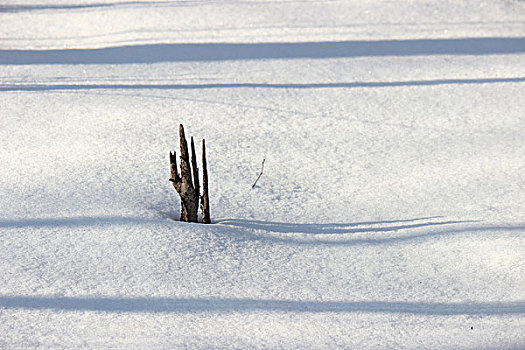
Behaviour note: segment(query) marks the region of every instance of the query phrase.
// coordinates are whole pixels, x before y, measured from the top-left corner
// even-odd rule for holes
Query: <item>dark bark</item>
[[[178,173],[176,157],[176,152],[174,151],[174,153],[170,152],[170,168],[171,178],[169,179],[178,193],[180,192],[181,184],[182,182],[180,177]],[[181,209],[180,220],[182,221],[183,216],[185,216],[184,213],[184,206],[181,198]]]
[[[170,180],[181,199],[181,215],[180,220],[187,222],[197,222],[199,205],[201,199],[200,194],[199,171],[197,165],[197,161],[195,147],[193,137],[191,137],[191,164],[188,149],[188,145],[186,140],[183,126],[181,124],[179,128],[180,146],[180,164],[181,174],[178,173],[176,152],[170,152],[170,168],[171,176]],[[202,222],[207,224],[211,223],[209,204],[208,185],[208,179],[205,146],[205,141],[203,140],[202,158],[203,164],[203,184],[202,209],[203,211]]]
[[[197,165],[197,161],[194,143],[193,137],[191,137],[191,153],[192,151],[191,161],[193,176],[193,181],[195,193],[195,202],[197,203],[197,207],[198,207],[200,196],[199,172]]]
[[[180,157],[181,175],[178,174],[176,160],[175,151],[172,155],[170,152],[170,157],[171,181],[175,189],[181,197],[181,221],[190,222],[197,222],[198,212],[198,192],[196,192],[193,184],[188,148],[183,126],[180,125],[179,130],[181,155]]]
[[[206,158],[205,141],[203,138],[202,145],[202,160],[203,180],[202,187],[203,185],[202,208],[202,223],[207,224],[211,224],[210,207],[209,203],[208,182],[207,163]]]

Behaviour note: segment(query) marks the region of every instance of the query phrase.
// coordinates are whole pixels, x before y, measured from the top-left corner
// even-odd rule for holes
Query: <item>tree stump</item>
[[[180,166],[181,170],[180,177],[177,167],[176,151],[170,153],[170,168],[171,176],[170,180],[181,199],[181,212],[180,221],[191,222],[198,222],[198,213],[200,198],[200,193],[199,174],[193,137],[191,137],[191,164],[189,156],[188,147],[182,123],[179,127],[180,149]],[[202,223],[208,224],[211,223],[209,207],[208,180],[205,146],[205,140],[203,139],[202,159],[203,165],[203,187],[202,206],[203,212],[202,219]]]

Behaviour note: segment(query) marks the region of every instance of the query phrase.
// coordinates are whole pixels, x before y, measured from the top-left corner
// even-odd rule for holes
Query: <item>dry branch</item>
[[[264,167],[265,159],[264,157],[263,159],[260,173],[252,186],[253,189],[256,185],[256,184],[260,178],[262,176]]]

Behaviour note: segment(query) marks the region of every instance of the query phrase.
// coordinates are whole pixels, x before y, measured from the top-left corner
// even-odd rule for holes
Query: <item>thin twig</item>
[[[262,176],[264,167],[265,159],[264,157],[263,159],[260,173],[252,186],[253,189],[256,185],[256,184],[260,178]]]

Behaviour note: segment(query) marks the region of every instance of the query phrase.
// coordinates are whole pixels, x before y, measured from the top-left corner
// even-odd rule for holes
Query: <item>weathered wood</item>
[[[177,192],[178,193],[180,192],[181,188],[182,181],[178,173],[176,157],[176,152],[174,151],[174,153],[170,152],[170,168],[171,178],[169,179]],[[180,218],[181,222],[184,215],[184,206],[181,198],[181,214]]]
[[[207,224],[211,224],[210,207],[209,203],[208,182],[207,162],[206,159],[205,141],[203,138],[202,143],[202,162],[203,180],[202,187],[203,185],[202,208],[202,223]]]
[[[180,190],[181,179],[178,173],[176,158],[176,152],[174,151],[175,152],[170,152],[170,168],[171,178],[169,179],[173,184],[173,185],[178,193]]]
[[[193,187],[189,157],[188,147],[183,126],[181,123],[179,127],[180,146],[180,150],[181,154],[180,158],[181,162],[181,174],[182,180],[192,187]]]
[[[181,215],[180,220],[187,222],[198,222],[198,192],[196,193],[193,185],[189,157],[188,148],[182,124],[179,126],[180,146],[181,153],[180,158],[181,174],[179,177],[176,166],[176,158],[175,153],[170,154],[170,167],[172,176],[170,180],[172,182],[175,189],[181,197]]]
[[[197,165],[197,161],[196,154],[193,137],[191,137],[191,153],[192,151],[191,161],[193,176],[193,181],[195,193],[195,201],[198,207],[200,196],[199,171]]]
[[[171,176],[170,180],[181,199],[181,215],[180,220],[187,222],[198,222],[198,213],[200,198],[200,192],[199,173],[194,142],[193,137],[191,137],[191,164],[188,150],[188,146],[182,124],[179,127],[180,149],[180,166],[181,172],[179,176],[177,165],[177,158],[175,152],[170,152],[170,168]],[[208,179],[205,146],[205,140],[203,140],[203,184],[202,209],[203,211],[202,222],[207,224],[211,223],[209,206],[208,183]]]

